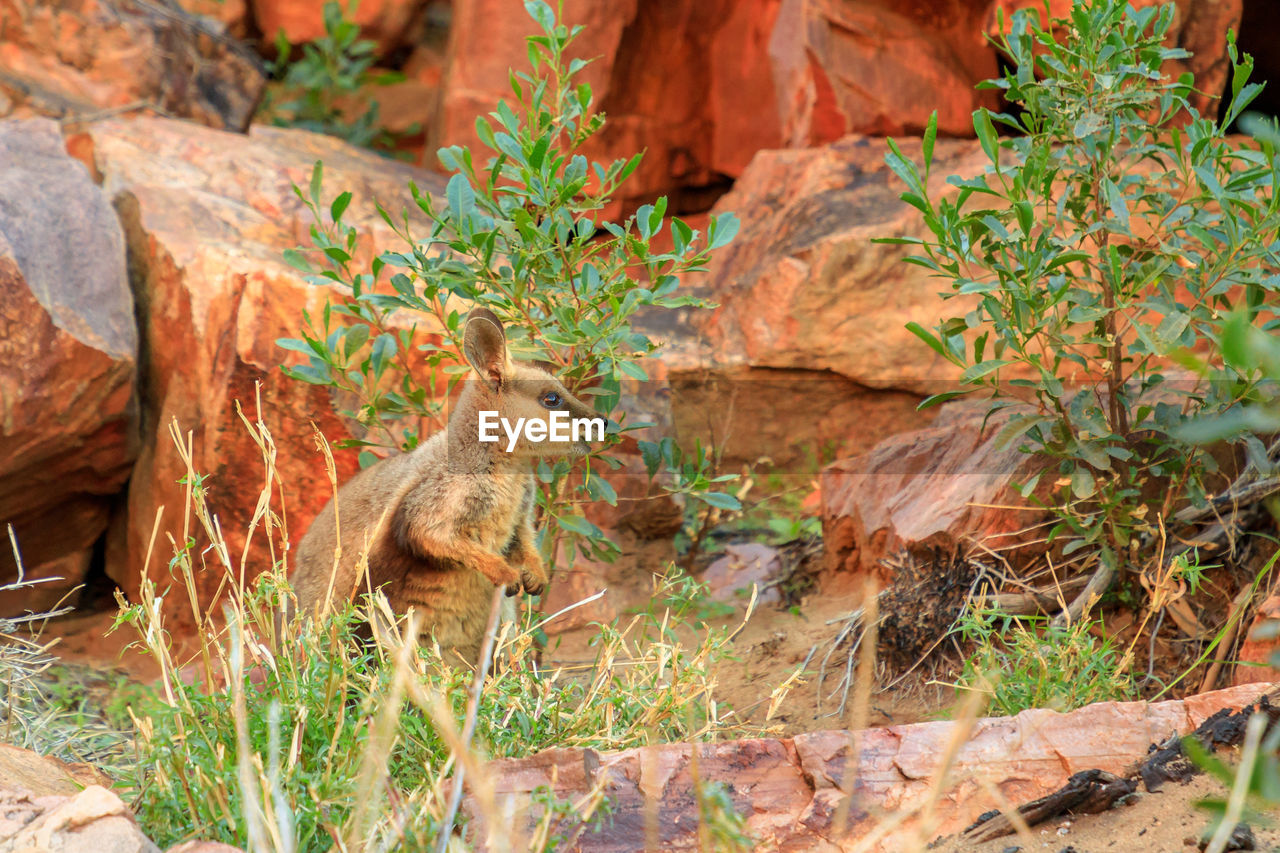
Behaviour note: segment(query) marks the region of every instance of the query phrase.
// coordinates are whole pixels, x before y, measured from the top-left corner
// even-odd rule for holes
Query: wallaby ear
[[[497,391],[508,370],[508,363],[505,336],[501,322],[491,310],[476,306],[469,314],[464,328],[463,353],[472,368]]]

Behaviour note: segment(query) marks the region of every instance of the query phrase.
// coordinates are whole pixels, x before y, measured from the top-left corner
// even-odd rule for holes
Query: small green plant
[[[358,0],[354,0],[346,13],[338,0],[326,0],[322,12],[325,35],[303,46],[301,57],[295,57],[292,46],[283,30],[278,33],[275,42],[277,57],[268,70],[278,82],[284,101],[270,90],[259,111],[275,125],[301,128],[338,137],[361,147],[389,149],[394,146],[395,137],[379,125],[379,103],[370,100],[364,112],[353,114],[349,106],[364,89],[401,81],[404,77],[397,72],[373,73],[376,43],[360,37],[360,28],[353,20]]]
[[[1110,638],[1094,636],[1095,623],[1080,621],[1067,625],[1046,624],[1043,619],[1020,620],[995,610],[970,607],[961,617],[956,631],[975,651],[965,660],[957,688],[962,691],[983,690],[989,693],[989,707],[1000,715],[1012,715],[1028,708],[1045,707],[1065,712],[1094,702],[1131,698],[1135,691],[1129,674],[1121,668],[1120,656]]]
[[[356,265],[357,230],[342,219],[352,194],[343,191],[327,205],[322,198],[322,167],[317,163],[307,192],[297,191],[315,218],[311,247],[286,253],[286,259],[314,282],[343,293],[317,317],[305,316],[301,338],[279,340],[280,347],[303,354],[307,362],[284,368],[290,377],[334,389],[353,403],[344,410],[365,432],[339,445],[363,447],[362,464],[377,460],[373,448],[407,450],[445,423],[446,393],[468,368],[459,355],[462,316],[470,306],[485,305],[502,320],[514,356],[548,362],[575,397],[593,400],[601,414],[613,413],[624,382],[648,379],[642,361],[660,346],[632,325],[637,311],[705,305],[701,300],[678,293],[681,275],[704,269],[712,251],[730,242],[738,226],[731,214],[711,217],[705,237],[677,217],[667,218],[665,197],[640,208],[621,225],[604,219],[605,206],[640,163],[640,155],[606,164],[592,163],[579,150],[604,124],[604,116],[593,111],[591,86],[574,80],[586,64],[565,54],[582,29],[558,24],[550,6],[539,0],[524,5],[542,33],[528,38],[531,72],[511,73],[512,98],[475,123],[483,154],[458,145],[439,150],[439,163],[454,171],[441,198],[409,186],[418,208],[400,218],[379,210],[404,243],[400,250],[383,252],[365,269]],[[617,501],[612,485],[595,471],[620,464],[608,450],[623,432],[641,427],[619,416],[618,428],[588,461],[548,460],[536,466],[544,526],[551,532],[540,539],[544,558],[556,554],[561,541],[570,560],[578,549],[608,560],[617,548],[574,507],[583,500]],[[724,478],[706,477],[705,455],[691,462],[669,455],[663,463],[681,474],[676,489],[712,507],[737,508],[736,497],[713,489]],[[670,251],[657,251],[653,242],[668,230]]]
[[[999,45],[1013,61],[1008,73],[987,85],[1000,89],[1017,112],[975,111],[974,128],[989,165],[981,176],[948,179],[956,194],[939,195],[928,187],[937,122],[931,122],[924,137],[922,169],[892,144],[887,163],[908,187],[902,198],[923,214],[927,236],[890,240],[915,247],[909,260],[949,280],[964,311],[928,330],[914,323],[909,328],[943,358],[961,368],[962,389],[934,396],[926,405],[978,390],[991,395],[991,410],[1010,409],[998,440],[1051,459],[1052,508],[1060,519],[1050,538],[1065,537],[1064,551],[1095,555],[1098,568],[1067,613],[1076,619],[1133,559],[1131,548],[1180,502],[1201,500],[1212,461],[1205,449],[1182,438],[1179,429],[1196,414],[1223,412],[1252,393],[1253,380],[1218,358],[1212,382],[1173,382],[1166,375],[1172,355],[1218,344],[1231,306],[1262,313],[1278,286],[1280,208],[1273,191],[1280,169],[1271,141],[1240,145],[1225,133],[1261,88],[1248,82],[1253,62],[1228,41],[1232,93],[1219,121],[1198,114],[1188,103],[1194,80],[1164,76],[1163,63],[1187,55],[1165,43],[1175,12],[1174,5],[1136,9],[1122,0],[1092,0],[1073,4],[1069,19],[1042,28],[1036,9],[1017,12]],[[1024,497],[1035,494],[1038,476],[1021,485]]]

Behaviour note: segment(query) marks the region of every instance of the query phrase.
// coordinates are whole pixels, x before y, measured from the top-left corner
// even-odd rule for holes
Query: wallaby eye
[[[543,394],[540,401],[545,408],[552,409],[558,408],[562,403],[562,399],[561,395],[554,391],[550,391]]]

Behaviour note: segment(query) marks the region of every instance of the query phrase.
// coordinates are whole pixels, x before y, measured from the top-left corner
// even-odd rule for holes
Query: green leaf
[[[551,33],[555,27],[555,15],[549,4],[541,0],[526,0],[524,7],[527,13],[539,26],[544,32]]]
[[[917,410],[924,410],[970,393],[976,389],[964,389],[942,392],[928,396],[917,406]]]
[[[714,250],[722,247],[730,243],[739,231],[740,223],[736,215],[730,212],[726,212],[714,217],[709,228],[710,240],[707,247]]]
[[[313,353],[313,349],[305,340],[289,338],[278,338],[275,342],[277,346],[283,349],[307,354],[309,355]]]
[[[905,328],[917,337],[923,341],[938,354],[952,361],[952,356],[944,347],[941,341],[931,333],[923,328],[920,324],[913,321],[907,323]]]
[[[637,364],[633,362],[625,360],[619,360],[616,365],[622,373],[633,379],[644,381],[649,378],[646,372]]]
[[[336,223],[340,221],[352,198],[352,193],[349,191],[345,191],[335,198],[330,207],[330,212],[332,220]]]
[[[474,210],[475,204],[475,194],[467,178],[459,172],[451,178],[446,187],[446,196],[452,217],[456,221],[460,222]]]
[[[972,365],[965,369],[961,376],[961,381],[965,383],[972,383],[1010,364],[1010,361],[1003,359],[993,359],[977,364]]]
[[[323,174],[323,161],[317,160],[314,165],[310,180],[310,184],[309,189],[311,201],[318,207],[320,206],[320,197],[322,188]]]
[[[1034,415],[1012,417],[996,435],[993,445],[996,450],[1005,450],[1010,448],[1029,431],[1036,426],[1051,421],[1047,416]]]
[[[348,360],[368,341],[370,330],[368,326],[361,324],[348,327],[344,336],[344,354]]]
[[[736,511],[741,509],[741,504],[739,500],[732,495],[721,492],[691,492],[690,496],[707,504],[713,507],[726,510]]]
[[[999,146],[996,132],[991,119],[991,112],[985,108],[980,108],[973,113],[973,125],[983,151],[999,172]]]
[[[1096,483],[1092,473],[1087,466],[1078,463],[1071,475],[1071,489],[1075,497],[1082,500],[1093,496],[1096,491]]]
[[[572,515],[558,516],[555,521],[561,529],[584,537],[595,538],[603,535],[602,530],[582,516]]]
[[[938,127],[938,111],[935,109],[931,114],[927,124],[923,138],[922,145],[923,157],[926,174],[929,172],[932,162],[933,153]]]
[[[310,274],[314,273],[314,268],[302,253],[296,249],[290,248],[284,250],[283,257],[287,264],[300,271]]]

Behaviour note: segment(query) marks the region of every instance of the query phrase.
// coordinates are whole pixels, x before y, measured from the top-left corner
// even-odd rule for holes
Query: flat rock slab
[[[542,788],[562,799],[577,799],[601,781],[613,811],[582,830],[572,850],[615,853],[646,850],[646,838],[656,832],[662,849],[697,849],[699,818],[694,779],[723,784],[760,850],[838,851],[869,843],[868,849],[892,853],[921,838],[926,840],[955,832],[997,805],[1033,800],[1062,786],[1073,773],[1092,768],[1118,773],[1145,755],[1150,745],[1177,733],[1188,733],[1221,708],[1237,709],[1253,703],[1270,685],[1253,684],[1167,702],[1107,702],[1064,713],[1034,708],[1012,717],[980,719],[965,733],[957,722],[932,722],[860,731],[815,732],[788,739],[759,739],[707,744],[673,744],[610,752],[581,749],[554,749],[528,758],[496,761],[489,764],[498,813],[515,817],[503,823],[527,834],[538,812],[531,795]],[[927,829],[921,826],[918,812],[933,788],[941,756],[955,754]],[[483,838],[484,822],[475,798],[466,801],[478,837]],[[850,786],[854,797],[844,808],[844,832],[839,831],[843,791]]]

